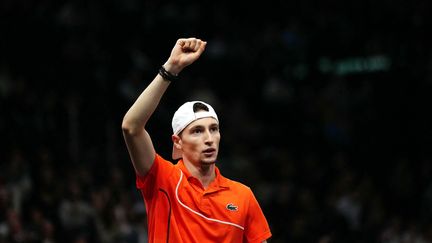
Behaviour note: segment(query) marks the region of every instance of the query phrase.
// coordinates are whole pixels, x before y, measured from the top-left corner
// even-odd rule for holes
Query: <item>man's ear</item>
[[[174,135],[173,133],[172,137],[172,141],[174,145],[177,149],[181,149],[181,144],[180,146],[181,139],[178,135]]]

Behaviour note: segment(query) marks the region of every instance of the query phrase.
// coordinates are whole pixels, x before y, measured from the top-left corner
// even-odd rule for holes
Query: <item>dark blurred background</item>
[[[196,37],[208,41],[207,48],[200,60],[182,72],[180,81],[171,85],[149,125],[157,151],[166,158],[171,157],[171,117],[176,108],[186,100],[201,99],[213,104],[221,120],[222,139],[219,166],[225,175],[249,185],[255,193],[271,226],[273,236],[270,242],[432,243],[432,183],[430,94],[432,90],[431,3],[425,0],[401,1],[396,0],[360,1],[269,1],[265,2],[205,1],[154,1],[120,0],[91,1],[75,0],[1,0],[0,8],[0,242],[64,242],[68,243],[105,242],[146,243],[146,216],[142,199],[135,187],[135,177],[121,133],[122,117],[140,93],[156,75],[158,69],[166,60],[178,37]]]

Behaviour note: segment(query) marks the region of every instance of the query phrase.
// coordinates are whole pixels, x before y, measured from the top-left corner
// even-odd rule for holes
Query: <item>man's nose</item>
[[[213,135],[210,130],[205,130],[204,135],[204,141],[207,142],[213,142]]]

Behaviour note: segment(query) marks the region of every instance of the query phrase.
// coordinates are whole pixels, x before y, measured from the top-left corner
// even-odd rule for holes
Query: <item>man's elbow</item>
[[[139,134],[143,130],[143,126],[142,126],[136,122],[130,119],[124,118],[121,125],[123,133],[123,134],[127,135],[132,136]]]

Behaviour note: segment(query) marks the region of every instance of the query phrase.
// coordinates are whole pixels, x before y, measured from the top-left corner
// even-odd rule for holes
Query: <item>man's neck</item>
[[[210,164],[202,164],[196,165],[192,163],[185,161],[184,162],[184,163],[186,167],[191,174],[193,176],[199,180],[204,188],[205,189],[209,188],[208,187],[215,178],[216,176],[215,169],[215,165],[214,163]]]

